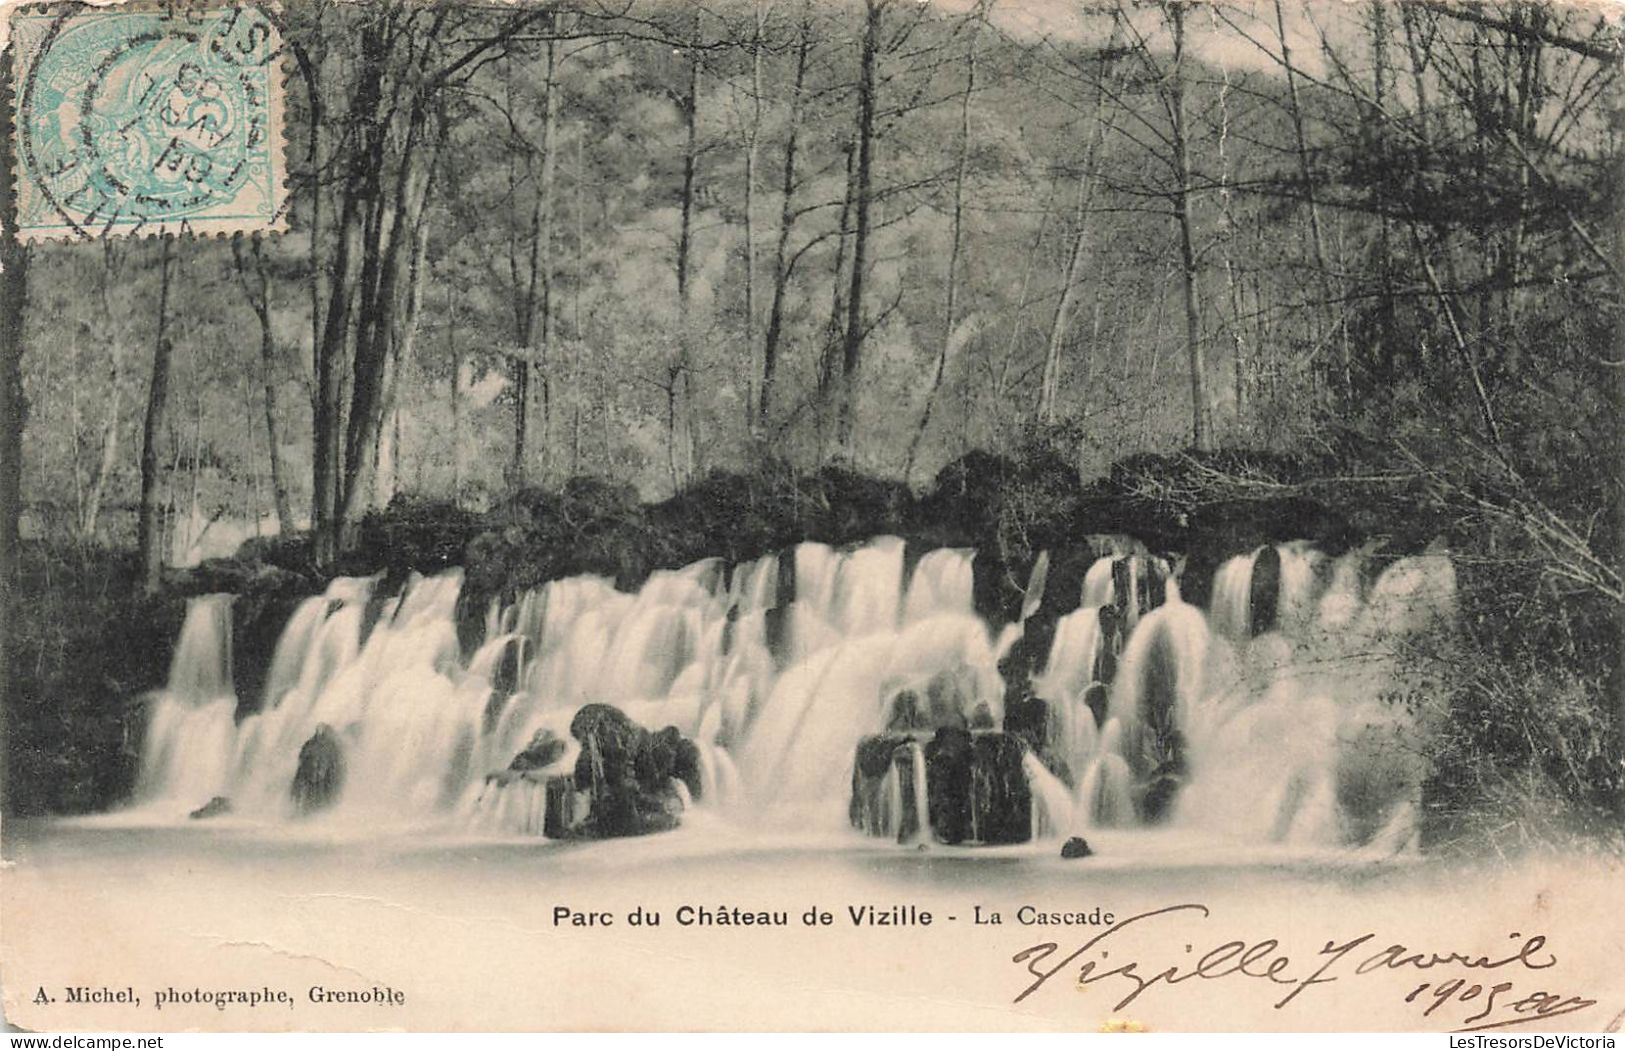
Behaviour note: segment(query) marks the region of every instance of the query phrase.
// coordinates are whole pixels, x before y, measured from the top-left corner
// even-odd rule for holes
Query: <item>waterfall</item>
[[[972,551],[939,548],[910,561],[903,541],[885,537],[844,550],[811,542],[726,569],[715,559],[653,574],[634,592],[591,574],[551,581],[489,606],[483,643],[465,660],[455,630],[461,571],[409,579],[398,593],[374,601],[378,578],[341,578],[294,610],[271,656],[261,697],[233,695],[231,596],[203,596],[190,601],[165,688],[152,696],[136,797],[174,814],[225,795],[236,812],[276,820],[298,816],[291,789],[300,770],[322,756],[337,769],[323,820],[373,825],[382,820],[424,821],[518,835],[543,835],[552,805],[585,806],[554,782],[575,769],[580,752],[570,721],[585,704],[611,704],[651,732],[670,726],[694,744],[698,792],[683,804],[747,827],[838,830],[850,802],[853,822],[879,835],[929,836],[933,768],[926,743],[938,726],[1008,751],[1026,782],[1035,837],[1156,823],[1245,840],[1324,845],[1413,843],[1421,774],[1413,759],[1414,720],[1388,702],[1398,675],[1393,640],[1435,627],[1454,612],[1455,570],[1442,551],[1398,559],[1363,589],[1364,554],[1329,559],[1304,543],[1242,553],[1219,566],[1207,613],[1183,601],[1165,562],[1142,554],[1095,558],[1084,577],[1077,609],[1062,612],[1030,691],[1019,737],[983,740],[1004,725],[1006,686],[998,668],[1020,626],[986,623],[973,611]],[[1279,629],[1251,638],[1254,567],[1266,550],[1279,562]],[[863,799],[854,799],[854,749],[871,738],[878,746]],[[996,789],[979,757],[965,767],[974,799]],[[975,807],[967,816],[969,842],[991,834]]]
[[[973,610],[969,551],[928,551],[904,580],[904,545],[884,538],[843,552],[810,542],[794,549],[794,598],[778,609],[779,559],[772,555],[737,568],[725,589],[715,560],[654,574],[630,595],[591,575],[552,581],[493,608],[486,621],[491,633],[464,666],[454,624],[461,572],[410,580],[362,641],[362,620],[376,580],[341,579],[294,611],[274,652],[260,709],[237,721],[229,674],[229,596],[195,600],[179,643],[171,686],[155,701],[138,797],[197,806],[215,794],[229,796],[236,811],[284,818],[302,749],[325,726],[340,744],[346,774],[334,818],[444,817],[495,830],[533,833],[540,825],[545,777],[573,769],[577,749],[568,729],[573,714],[586,703],[608,702],[651,731],[671,725],[697,745],[703,793],[695,805],[723,809],[747,821],[798,814],[831,824],[838,817],[855,740],[884,727],[887,701],[905,688],[965,720],[981,709],[1000,718],[1003,693],[993,638]],[[565,746],[545,768],[496,777],[529,744],[549,733]],[[790,617],[785,650],[773,653],[768,618],[783,611]],[[923,776],[907,806],[924,809]]]
[[[1251,595],[1253,570],[1258,554],[1258,549],[1246,554],[1234,556],[1223,563],[1214,575],[1209,606],[1209,619],[1212,631],[1232,639],[1247,639],[1252,633],[1252,616]]]
[[[1334,561],[1330,582],[1318,606],[1318,618],[1320,626],[1327,630],[1336,630],[1345,628],[1352,624],[1360,609],[1361,595],[1361,575],[1362,558],[1359,552],[1349,552]]]
[[[215,594],[190,598],[164,690],[150,700],[150,714],[136,790],[141,797],[187,801],[200,806],[221,792],[228,781],[235,729],[236,699],[233,686],[231,612],[233,595]]]
[[[196,705],[234,695],[231,640],[231,612],[233,596],[226,594],[211,594],[190,599],[171,664],[165,689],[166,696]]]
[[[1071,792],[1064,783],[1045,767],[1037,757],[1029,753],[1023,757],[1022,765],[1032,796],[1033,813],[1032,826],[1034,839],[1052,839],[1065,837],[1074,831],[1074,805]]]
[[[1114,588],[1112,574],[1113,556],[1108,555],[1095,559],[1091,564],[1084,577],[1080,608],[1090,609],[1111,603],[1114,597]]]
[[[1277,595],[1277,621],[1282,631],[1302,631],[1312,623],[1318,610],[1317,591],[1320,581],[1320,568],[1326,561],[1325,556],[1302,541],[1294,541],[1276,546],[1280,567],[1280,576]]]
[[[921,842],[928,842],[930,838],[929,832],[930,828],[927,780],[927,766],[923,748],[918,740],[911,739],[907,745],[911,774],[911,801],[913,816],[912,822],[914,837]]]

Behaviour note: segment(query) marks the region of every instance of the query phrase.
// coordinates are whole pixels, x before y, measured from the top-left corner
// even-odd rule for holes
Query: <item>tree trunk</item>
[[[0,613],[0,638],[11,638],[4,626],[10,620],[11,590],[17,568],[20,534],[23,434],[28,408],[22,382],[29,248],[17,240],[14,186],[15,158],[13,154],[13,48],[0,55],[0,150],[0,357]]]
[[[173,236],[166,234],[160,240],[160,283],[154,359],[145,416],[141,465],[140,506],[138,524],[138,546],[142,561],[144,586],[148,592],[156,591],[160,585],[164,558],[162,532],[159,526],[159,473],[158,444],[166,407],[172,347],[168,331],[167,318]]]
[[[846,296],[846,264],[851,216],[855,198],[855,145],[850,140],[842,145],[846,171],[842,207],[837,228],[837,240],[832,269],[831,302],[819,364],[818,381],[819,410],[818,417],[818,441],[820,458],[824,456],[828,428],[839,409],[840,355]]]
[[[447,289],[447,312],[445,320],[445,329],[451,368],[449,388],[451,433],[450,437],[453,480],[452,497],[454,506],[461,507],[463,498],[463,483],[461,445],[462,425],[460,403],[460,392],[462,356],[456,341],[456,308],[451,288]]]
[[[422,279],[417,266],[418,236],[441,143],[437,135],[426,141],[430,117],[420,102],[413,105],[391,201],[380,214],[374,241],[369,244],[367,265],[363,267],[362,291],[373,291],[360,314],[354,362],[354,381],[349,415],[340,536],[341,548],[353,543],[360,515],[371,499],[377,448],[389,408],[392,365],[397,362],[416,291],[412,285]],[[376,273],[376,284],[365,277],[369,269]]]
[[[572,287],[572,348],[571,352],[574,400],[570,475],[574,477],[581,473],[583,423],[582,404],[587,401],[586,393],[588,370],[583,367],[585,338],[581,309],[581,293],[586,280],[585,257],[585,226],[583,197],[585,124],[581,121],[575,121],[575,175],[573,191],[574,245],[574,281]],[[607,412],[607,406],[600,406],[600,411]]]
[[[749,431],[757,431],[761,416],[756,406],[757,396],[749,390],[754,370],[756,305],[755,298],[756,248],[754,223],[756,166],[762,116],[763,68],[763,39],[767,14],[765,0],[756,0],[751,50],[752,61],[751,120],[747,136],[744,164],[744,311],[743,324],[745,369],[743,373],[747,378],[747,393],[744,399],[746,427]]]
[[[1309,159],[1309,150],[1296,72],[1291,57],[1281,0],[1273,0],[1282,63],[1288,91],[1289,109],[1294,135],[1296,158],[1308,212],[1312,247],[1322,297],[1340,317],[1334,323],[1339,330],[1341,374],[1340,379],[1340,395],[1346,400],[1352,389],[1351,349],[1346,326],[1340,319],[1341,311],[1335,303],[1327,260],[1314,178]]]
[[[1613,417],[1614,423],[1612,467],[1614,536],[1625,537],[1625,368],[1614,367],[1607,369],[1614,407]],[[1615,742],[1625,741],[1625,660],[1615,659],[1610,685],[1614,712]],[[1616,606],[1614,617],[1618,653],[1625,653],[1625,602]],[[1616,274],[1625,274],[1625,237],[1615,237],[1613,252]],[[1625,359],[1625,327],[1615,327],[1614,348],[1615,359]],[[1625,818],[1625,790],[1613,793],[1616,814]],[[1625,553],[1620,553],[1614,568],[1625,574]],[[1621,290],[1616,281],[1616,292]]]
[[[1204,353],[1201,340],[1197,280],[1198,267],[1191,210],[1194,191],[1190,164],[1185,101],[1184,38],[1185,7],[1177,2],[1166,5],[1173,34],[1173,56],[1169,88],[1175,172],[1177,187],[1173,203],[1180,241],[1181,265],[1192,410],[1192,445],[1200,451],[1208,445],[1207,408]]]
[[[557,153],[556,136],[559,103],[556,44],[550,42],[546,49],[546,73],[544,83],[544,122],[541,145],[543,151],[540,194],[539,253],[533,254],[533,264],[539,268],[537,276],[540,316],[539,374],[536,378],[540,412],[541,468],[545,479],[549,464],[551,445],[552,393],[550,375],[555,347],[555,312],[552,300],[554,244],[556,157]]]
[[[380,509],[387,508],[396,494],[402,473],[403,453],[399,393],[403,379],[413,360],[418,332],[426,270],[426,258],[429,222],[420,214],[414,231],[403,308],[398,316],[392,336],[390,363],[385,375],[381,414],[389,422],[378,443],[377,464],[378,475],[371,504]]]
[[[258,321],[260,332],[260,378],[263,391],[263,406],[268,442],[268,463],[275,511],[278,521],[279,532],[288,533],[295,529],[285,469],[282,461],[277,421],[279,416],[276,378],[275,341],[269,305],[269,277],[265,268],[262,243],[258,238],[251,240],[254,280],[250,282],[249,271],[240,240],[232,241],[234,260],[246,295]]]
[[[675,264],[678,302],[678,359],[669,376],[668,405],[668,438],[672,445],[669,458],[674,489],[682,489],[692,475],[695,436],[693,432],[693,353],[690,276],[694,204],[697,169],[697,119],[699,76],[699,59],[697,53],[690,56],[688,82],[682,105],[685,122],[685,139],[679,239]],[[699,35],[698,15],[696,11],[694,30],[696,41]]]
[[[1229,94],[1232,88],[1228,70],[1223,72],[1219,98],[1220,119],[1217,152],[1219,168],[1219,194],[1223,233],[1223,264],[1230,311],[1228,324],[1232,347],[1234,419],[1238,439],[1245,433],[1246,346],[1241,326],[1242,307],[1240,286],[1236,274],[1234,245],[1237,228],[1234,215],[1228,144],[1230,129]]]
[[[343,435],[345,427],[344,391],[349,342],[351,303],[357,281],[363,231],[361,187],[347,187],[343,195],[329,299],[317,356],[317,403],[313,429],[313,529],[317,564],[327,565],[338,555],[339,545],[340,478],[345,468]]]
[[[955,167],[952,198],[950,251],[945,282],[943,331],[936,364],[921,416],[909,444],[904,463],[903,478],[906,483],[912,476],[919,447],[929,427],[933,410],[945,376],[956,324],[959,290],[959,264],[963,238],[964,189],[969,157],[971,99],[975,90],[977,67],[977,45],[983,22],[983,10],[978,6],[966,56],[966,81],[960,108],[960,138]]]
[[[872,199],[872,181],[877,57],[884,0],[865,0],[866,16],[860,63],[857,125],[852,268],[846,307],[847,314],[837,401],[837,444],[850,454],[854,422],[855,381],[861,362],[862,345],[865,338],[863,304]]]
[[[1389,213],[1385,179],[1373,179],[1372,184],[1372,210],[1379,218],[1376,250],[1381,292],[1378,308],[1377,384],[1385,387],[1395,379],[1394,356],[1396,338],[1392,223]],[[1387,151],[1387,139],[1381,129],[1387,93],[1388,35],[1386,12],[1388,0],[1370,0],[1370,20],[1372,35],[1373,106],[1367,120],[1373,125],[1370,139],[1378,148],[1377,163],[1384,170],[1393,162]]]
[[[758,402],[758,426],[764,434],[769,420],[783,325],[784,308],[789,279],[788,246],[795,219],[794,200],[797,154],[804,93],[805,77],[812,40],[810,20],[804,18],[801,27],[785,142],[783,176],[781,186],[781,211],[775,251],[773,292],[764,342],[762,382]]]
[[[110,331],[108,341],[111,360],[109,374],[109,401],[100,444],[100,454],[82,508],[79,525],[80,534],[88,540],[94,539],[108,482],[117,466],[125,366],[127,354],[125,341],[117,330]],[[110,322],[113,317],[109,296],[110,283],[118,267],[118,257],[114,241],[109,240],[103,244],[103,267],[99,283],[100,297],[103,314]]]
[[[351,469],[346,456],[347,411],[344,399],[347,373],[353,357],[352,348],[364,308],[359,299],[370,290],[374,256],[368,236],[377,219],[368,203],[381,197],[380,177],[388,115],[382,111],[384,67],[388,48],[385,18],[365,24],[359,44],[361,72],[347,118],[360,133],[343,183],[334,260],[330,269],[329,304],[322,317],[321,337],[316,350],[317,388],[313,451],[313,529],[317,564],[330,564],[340,551],[346,475]]]
[[[528,484],[530,457],[530,424],[533,413],[536,352],[534,341],[541,250],[542,200],[540,192],[533,198],[523,243],[515,232],[517,224],[514,212],[519,185],[514,152],[510,150],[506,156],[509,212],[508,261],[510,281],[514,291],[513,310],[515,352],[509,362],[514,395],[514,435],[507,484],[515,492]],[[512,90],[512,59],[506,64],[509,108],[516,105]],[[521,244],[525,247],[521,267]]]

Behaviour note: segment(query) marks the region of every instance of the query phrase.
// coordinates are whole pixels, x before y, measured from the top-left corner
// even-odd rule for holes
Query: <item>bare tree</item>
[[[872,207],[876,108],[876,63],[881,44],[882,14],[888,0],[865,0],[865,16],[859,67],[852,190],[853,203],[852,266],[845,306],[846,319],[836,396],[836,441],[840,448],[849,450],[852,437],[856,375],[861,363],[862,346],[866,333],[864,310],[864,284],[867,271]]]
[[[270,280],[266,270],[262,242],[254,237],[249,252],[245,253],[241,239],[232,240],[233,258],[245,296],[258,321],[260,337],[260,375],[263,392],[263,406],[268,444],[268,463],[275,511],[280,531],[286,533],[294,528],[294,520],[280,446],[278,427],[279,416],[276,374],[276,346],[270,310]]]
[[[173,235],[165,234],[160,239],[160,269],[156,335],[152,370],[146,407],[141,460],[141,483],[138,528],[138,547],[141,555],[144,585],[148,591],[156,591],[160,585],[164,561],[163,538],[159,523],[160,508],[159,497],[160,468],[158,446],[166,410],[172,349],[168,323]]]
[[[945,375],[958,321],[960,289],[960,259],[964,237],[965,186],[970,152],[972,98],[976,90],[977,48],[991,0],[980,0],[970,15],[973,24],[966,52],[965,86],[960,98],[958,147],[955,160],[950,210],[950,246],[944,291],[943,329],[935,367],[920,419],[910,440],[904,463],[903,478],[911,478],[920,444],[929,427],[932,415]]]
[[[774,253],[772,293],[763,347],[762,377],[758,403],[758,426],[765,432],[772,408],[787,294],[793,261],[789,251],[790,239],[799,213],[795,205],[798,155],[809,57],[814,37],[809,7],[805,7],[800,21],[790,99],[789,117],[783,150],[780,215]]]

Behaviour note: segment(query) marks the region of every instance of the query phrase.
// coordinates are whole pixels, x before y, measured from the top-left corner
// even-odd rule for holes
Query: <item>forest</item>
[[[103,748],[123,727],[107,696],[150,686],[191,565],[242,550],[312,578],[391,562],[380,549],[408,534],[456,562],[471,538],[576,512],[564,549],[611,521],[627,536],[686,515],[687,540],[639,557],[699,557],[731,507],[791,491],[868,504],[831,536],[980,519],[949,539],[1027,544],[1100,526],[1177,531],[1223,507],[1241,516],[1306,500],[1356,523],[1361,541],[1447,545],[1462,572],[1462,631],[1413,656],[1453,715],[1436,753],[1455,781],[1439,793],[1527,839],[1549,826],[1617,829],[1625,804],[1625,362],[1621,348],[1622,29],[1618,13],[1581,4],[1132,0],[580,0],[549,4],[296,0],[278,14],[286,80],[287,232],[273,235],[4,245],[0,317],[0,547],[6,551],[8,807],[75,810],[102,804],[121,778]],[[809,515],[799,494],[786,518],[728,547],[787,543]],[[78,737],[80,752],[19,756],[20,743]],[[97,646],[152,654],[144,671],[86,652]],[[532,574],[580,566],[561,554]]]

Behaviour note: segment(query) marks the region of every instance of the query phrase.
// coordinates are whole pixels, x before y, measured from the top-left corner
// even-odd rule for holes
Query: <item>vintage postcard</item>
[[[1550,0],[287,0],[9,4],[0,81],[0,592],[4,597],[0,986],[8,1026],[42,1032],[744,1030],[1351,1031],[1614,1034],[1625,1024],[1625,237],[1620,229],[1625,8]]]

